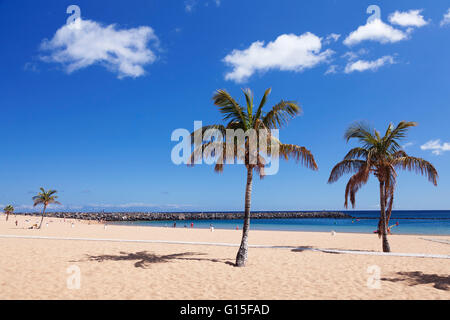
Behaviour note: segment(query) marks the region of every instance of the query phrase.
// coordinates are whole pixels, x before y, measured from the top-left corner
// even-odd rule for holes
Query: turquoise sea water
[[[359,219],[255,219],[251,221],[251,229],[256,230],[302,231],[330,232],[333,230],[337,232],[373,233],[377,228],[379,212],[375,211],[345,211],[350,215]],[[393,211],[390,223],[391,226],[398,222],[398,226],[392,228],[392,234],[413,234],[436,235],[450,235],[450,210],[448,211]],[[211,224],[217,229],[241,229],[243,220],[209,220],[193,221],[187,220],[185,221],[177,221],[177,228],[191,227],[191,223],[194,223],[194,228],[209,228]],[[118,224],[146,226],[173,227],[173,221],[161,221],[149,222],[144,221],[140,222],[121,222]]]

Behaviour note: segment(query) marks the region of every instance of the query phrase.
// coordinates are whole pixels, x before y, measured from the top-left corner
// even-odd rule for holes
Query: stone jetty
[[[171,213],[163,212],[113,212],[109,213],[99,212],[91,212],[87,213],[81,212],[47,212],[46,217],[86,220],[99,220],[115,222],[122,221],[162,221],[205,220],[235,220],[244,218],[244,212],[188,212]],[[351,216],[341,212],[329,212],[325,211],[321,212],[256,212],[251,213],[251,219],[282,219],[315,218],[330,218],[339,219],[354,218]],[[18,214],[32,216],[40,216],[40,213],[16,213]]]

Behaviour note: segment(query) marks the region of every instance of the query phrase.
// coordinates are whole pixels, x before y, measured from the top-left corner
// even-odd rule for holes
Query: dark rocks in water
[[[115,213],[93,212],[89,213],[75,212],[47,212],[46,217],[86,220],[121,221],[162,221],[197,220],[235,220],[244,218],[244,212],[220,212],[164,213],[153,212],[149,213],[139,212]],[[351,216],[341,212],[330,212],[325,211],[321,212],[251,212],[251,219],[287,219],[310,218],[330,218],[339,219],[354,218]],[[18,214],[36,216],[40,216],[40,213],[16,213]]]

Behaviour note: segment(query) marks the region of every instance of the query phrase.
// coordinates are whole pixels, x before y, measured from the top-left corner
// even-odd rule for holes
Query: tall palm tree
[[[242,140],[235,139],[230,147],[234,152],[233,164],[236,158],[246,165],[247,173],[247,179],[245,195],[245,212],[241,244],[236,259],[236,266],[242,267],[246,264],[248,252],[248,236],[250,224],[250,212],[253,174],[255,170],[261,179],[265,176],[264,169],[266,163],[264,157],[273,149],[279,148],[277,156],[285,159],[294,158],[306,167],[317,170],[317,165],[311,152],[304,147],[291,144],[283,144],[270,133],[270,129],[278,129],[287,124],[288,120],[300,114],[301,110],[300,106],[294,101],[282,101],[275,105],[267,112],[262,111],[272,90],[267,88],[256,110],[253,101],[253,95],[250,89],[243,90],[246,102],[245,108],[238,103],[226,90],[217,90],[213,97],[214,103],[223,115],[224,124],[208,125],[192,133],[193,140],[199,130],[203,135],[208,129],[218,129],[225,138],[227,129],[241,130],[245,133],[253,131],[261,138],[263,129],[266,135],[262,137],[268,141],[265,150],[247,136]],[[216,146],[221,150],[220,155],[211,153],[210,157],[223,156],[227,150],[227,142],[217,141],[212,139],[194,147],[189,163],[192,167],[198,159],[202,157],[204,151],[207,147]],[[215,171],[221,173],[227,161],[216,162]]]
[[[43,208],[42,217],[38,229],[41,229],[42,224],[45,214],[46,209],[49,204],[61,204],[55,200],[59,197],[55,195],[58,192],[55,190],[50,190],[46,191],[41,186],[40,190],[42,191],[32,198],[34,202],[34,206],[36,206],[40,204],[43,204]]]
[[[3,208],[5,215],[6,213],[6,221],[8,221],[9,215],[13,213],[14,211],[14,207],[11,205],[6,206],[4,209]]]
[[[406,137],[406,133],[411,127],[415,127],[418,123],[412,122],[401,121],[395,128],[393,124],[389,124],[383,138],[378,131],[363,123],[356,123],[350,126],[345,134],[347,142],[351,139],[357,139],[362,146],[351,149],[344,158],[344,160],[340,162],[332,169],[328,183],[336,182],[342,175],[353,172],[353,176],[349,180],[345,192],[345,206],[347,209],[349,197],[353,208],[355,207],[355,197],[356,193],[368,180],[371,173],[379,180],[380,206],[380,218],[377,233],[382,239],[383,252],[390,252],[390,247],[387,237],[389,220],[392,211],[397,174],[397,169],[413,171],[427,177],[430,182],[437,186],[438,173],[431,163],[423,159],[410,156],[403,150],[399,143],[400,140]]]

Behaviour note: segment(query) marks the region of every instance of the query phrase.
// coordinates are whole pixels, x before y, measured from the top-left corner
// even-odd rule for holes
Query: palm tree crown
[[[208,129],[215,129],[220,131],[225,138],[227,129],[248,131],[254,129],[257,135],[260,134],[258,130],[265,129],[268,134],[268,142],[265,150],[257,146],[256,164],[251,164],[249,152],[250,148],[247,136],[241,146],[235,138],[231,147],[235,151],[233,161],[237,159],[243,161],[247,167],[253,168],[259,172],[261,179],[264,175],[265,160],[263,156],[271,151],[271,146],[276,145],[278,149],[279,156],[287,160],[291,158],[301,162],[302,165],[314,170],[318,169],[317,165],[311,152],[306,148],[291,144],[284,144],[270,133],[270,129],[279,129],[285,126],[288,121],[301,113],[301,107],[294,101],[281,101],[273,107],[268,112],[264,112],[263,109],[266,103],[271,90],[270,88],[265,91],[262,99],[257,107],[254,104],[252,91],[249,89],[242,90],[244,94],[246,102],[245,108],[238,103],[226,90],[217,90],[213,97],[214,103],[222,114],[225,125],[219,124],[205,126],[191,134],[192,140],[194,143],[194,135],[200,131],[203,136]],[[212,140],[204,142],[194,150],[188,163],[192,166],[204,155],[202,151],[209,147],[218,147],[221,153],[219,154],[208,155],[214,157],[223,157],[224,161],[215,164],[215,172],[222,172],[224,163],[226,164],[225,156],[227,148],[227,141],[216,141]],[[244,157],[240,159],[238,149],[243,151]]]
[[[329,183],[335,182],[343,175],[349,173],[354,173],[347,185],[345,195],[345,207],[347,207],[349,196],[353,207],[355,206],[355,196],[360,187],[368,181],[371,172],[379,179],[386,183],[386,190],[392,190],[395,186],[397,174],[396,170],[401,169],[415,172],[426,176],[430,182],[437,186],[438,173],[431,163],[423,159],[410,156],[404,151],[398,141],[405,137],[409,128],[417,125],[417,123],[401,121],[394,129],[393,123],[389,125],[383,138],[377,130],[372,129],[363,123],[357,123],[349,127],[345,134],[347,142],[351,139],[356,139],[363,145],[350,150],[341,162],[334,167],[329,178]]]
[[[46,207],[50,204],[60,204],[56,199],[59,197],[55,195],[58,192],[55,190],[51,190],[45,191],[45,189],[41,187],[40,190],[42,191],[32,198],[34,202],[34,206],[36,206],[40,204],[42,204]]]
[[[3,210],[4,212],[4,213],[8,215],[13,213],[14,211],[14,207],[11,205],[6,206]]]

